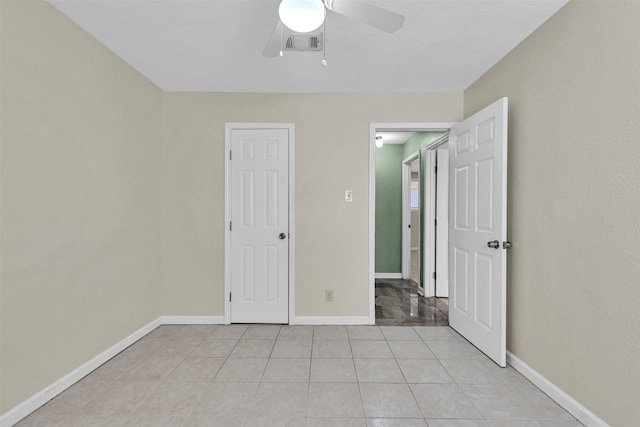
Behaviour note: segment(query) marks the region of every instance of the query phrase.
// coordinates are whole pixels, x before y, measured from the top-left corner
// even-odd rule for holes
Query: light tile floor
[[[501,369],[449,327],[353,326],[199,325],[195,326],[161,326],[128,348],[18,424],[22,426],[353,426],[507,427],[570,427],[582,425],[512,368]]]

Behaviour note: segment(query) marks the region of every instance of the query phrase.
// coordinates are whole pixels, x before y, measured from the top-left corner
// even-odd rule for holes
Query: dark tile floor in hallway
[[[375,309],[376,325],[383,326],[448,326],[448,302],[446,298],[426,298],[420,295],[415,284],[407,280],[393,279],[376,279],[375,288]]]

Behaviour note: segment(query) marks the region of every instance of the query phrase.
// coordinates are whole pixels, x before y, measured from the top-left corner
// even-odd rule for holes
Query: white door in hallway
[[[230,232],[231,246],[231,272],[230,319],[232,323],[288,323],[289,263],[289,129],[232,129],[231,134],[231,152],[230,156],[231,184],[230,188],[231,214]]]
[[[450,244],[449,249],[449,317],[450,325],[499,365],[506,367],[506,249],[508,245],[506,237],[507,139],[507,98],[503,98],[456,125],[450,130],[449,151],[450,160],[449,179],[450,186],[449,203]]]
[[[449,293],[448,274],[448,257],[449,231],[448,220],[449,172],[449,153],[448,148],[437,149],[436,208],[436,216],[437,220],[436,231],[436,297],[448,297]]]

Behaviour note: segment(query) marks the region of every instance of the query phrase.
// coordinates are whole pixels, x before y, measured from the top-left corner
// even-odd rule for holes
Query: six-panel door
[[[261,129],[255,130],[233,129],[231,139],[231,233],[231,323],[288,323],[289,221],[289,158],[289,137],[287,129]]]
[[[452,327],[501,366],[506,365],[506,252],[501,245],[506,239],[507,104],[507,99],[503,98],[453,127],[450,134],[450,168],[449,172],[450,192],[450,218],[449,273],[450,289],[449,320]]]

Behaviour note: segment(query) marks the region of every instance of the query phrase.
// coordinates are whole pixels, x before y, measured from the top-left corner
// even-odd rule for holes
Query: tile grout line
[[[222,363],[215,373],[212,377],[207,386],[200,395],[194,404],[189,412],[185,417],[181,425],[182,427],[186,423],[188,419],[192,416],[193,412],[202,400],[203,396],[204,396],[218,374],[224,365],[228,357],[227,356]],[[203,343],[208,334],[205,334],[199,343],[194,348],[189,354],[193,353],[197,347]],[[239,340],[236,343],[237,346],[237,343]],[[235,349],[235,344],[234,347]],[[233,349],[229,353],[230,353]]]
[[[311,375],[312,369],[313,353],[315,333],[315,327],[316,326],[312,327],[311,340],[311,348],[309,356],[309,371],[308,380],[307,393],[305,413],[305,426],[309,417],[309,403],[311,387]]]
[[[355,356],[354,356],[351,344],[351,339],[349,339],[349,346],[351,353],[351,359],[356,379],[356,383],[358,388],[358,390],[360,397],[360,402],[362,409],[363,417],[365,421],[365,425],[366,423],[366,418],[367,416],[363,398],[362,394],[362,390],[360,384],[360,379],[358,375],[357,369],[355,365]]]
[[[143,365],[150,357],[155,356],[176,359],[177,364],[165,374],[156,385],[150,389],[133,409],[127,412],[128,416],[122,416],[123,420],[126,418],[126,422],[134,422],[141,418],[161,416],[165,417],[184,417],[180,424],[185,425],[189,418],[194,417],[194,412],[198,405],[203,401],[203,397],[219,375],[222,369],[229,360],[234,359],[231,355],[234,350],[241,341],[250,328],[245,328],[238,338],[234,338],[235,342],[223,360],[216,372],[208,381],[197,381],[207,383],[202,392],[197,395],[193,404],[186,415],[169,414],[153,415],[150,414],[144,415],[137,413],[149,400],[152,395],[161,387],[165,385],[170,386],[174,383],[166,380],[178,370],[179,367],[191,358],[199,358],[208,359],[209,357],[192,356],[195,350],[209,338],[215,336],[211,333],[204,334],[197,340],[198,336],[193,336],[194,340],[193,348],[187,352],[185,356],[164,356],[161,354],[162,346],[171,346],[177,344],[178,348],[174,348],[173,351],[179,349],[180,345],[180,340],[170,335],[166,337],[161,336],[157,338],[153,338],[154,341],[144,346],[140,347],[140,354],[136,356],[136,352],[132,353],[135,357],[131,358],[132,367],[129,367],[129,361],[125,362],[124,373],[115,376],[113,380],[105,382],[105,386],[98,393],[82,406],[78,406],[71,414],[49,414],[52,416],[59,416],[63,423],[78,416],[79,420],[85,418],[104,416],[110,416],[102,414],[84,414],[80,413],[83,407],[104,395],[105,391],[115,387],[115,383],[119,380],[125,378],[138,367]],[[445,384],[455,384],[457,389],[461,394],[471,405],[479,416],[476,418],[486,422],[491,421],[496,417],[490,417],[482,413],[476,405],[471,399],[470,395],[463,389],[462,385],[490,385],[495,384],[489,380],[486,379],[483,371],[479,381],[477,376],[472,376],[470,380],[463,370],[460,379],[453,376],[451,371],[442,363],[445,361],[453,361],[457,362],[481,360],[485,362],[488,358],[479,359],[473,358],[471,353],[463,353],[464,358],[446,359],[450,354],[449,352],[443,353],[444,359],[437,357],[427,342],[437,342],[458,344],[459,342],[455,339],[448,337],[442,340],[435,339],[430,341],[424,339],[413,326],[405,327],[418,336],[418,340],[405,340],[389,339],[402,337],[403,333],[395,334],[389,329],[389,337],[386,336],[378,326],[373,326],[381,332],[383,336],[382,340],[378,339],[373,341],[383,341],[391,353],[392,357],[404,380],[404,385],[408,388],[415,403],[424,421],[428,425],[427,418],[421,407],[418,403],[416,395],[409,382],[407,377],[400,367],[400,362],[403,358],[398,358],[396,354],[392,349],[390,344],[397,341],[419,342],[426,346],[432,354],[435,359],[427,359],[417,358],[422,361],[433,360],[438,361],[438,365],[450,378],[451,383]],[[270,361],[277,358],[273,357],[276,344],[282,331],[282,327],[279,328],[266,360],[266,363],[258,381],[252,400],[250,404],[249,415],[242,416],[242,424],[248,423],[250,416],[255,408],[258,391],[265,378],[267,368]],[[368,384],[368,382],[361,382],[357,372],[356,361],[352,345],[354,341],[366,341],[364,340],[353,339],[349,333],[349,326],[341,326],[346,330],[352,367],[356,375],[355,382],[357,384],[364,421],[366,424],[367,418],[365,411],[363,394],[361,384]],[[308,423],[309,415],[310,390],[313,383],[311,381],[311,372],[313,360],[313,351],[315,347],[316,329],[321,327],[316,326],[311,329],[311,341],[310,350],[308,358],[309,362],[309,369],[307,377],[307,390],[305,414],[305,423]],[[495,385],[513,384],[505,378],[499,376],[494,378],[496,381]],[[530,385],[547,397],[549,397],[526,378],[523,383]],[[545,420],[558,421],[558,418],[554,418],[550,415],[546,418],[535,418],[535,420]],[[147,380],[142,377],[132,381],[137,382],[156,382],[152,380]],[[475,415],[473,418],[442,418],[451,420],[456,419],[476,419]],[[343,340],[328,339],[328,343],[341,341]],[[120,353],[117,354],[102,365],[103,366],[111,360],[115,359]],[[429,382],[424,384],[438,385],[443,383],[433,383]],[[378,358],[372,358],[373,359],[389,360],[389,358]],[[393,418],[415,418],[398,416]],[[330,337],[335,337],[332,333],[328,333]],[[330,417],[333,418],[350,418],[348,417]],[[460,343],[469,344],[463,340]],[[578,421],[572,416],[572,421]],[[453,364],[453,368],[456,368],[457,364]],[[328,359],[341,359],[333,357]],[[262,338],[250,338],[258,340]],[[105,371],[104,375],[111,371]],[[289,383],[286,380],[282,383]],[[240,357],[238,359],[248,359]],[[493,375],[490,371],[488,375]],[[83,378],[88,378],[90,374]],[[136,344],[134,342],[130,347]],[[350,383],[348,381],[343,384]]]

